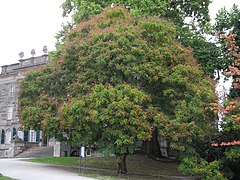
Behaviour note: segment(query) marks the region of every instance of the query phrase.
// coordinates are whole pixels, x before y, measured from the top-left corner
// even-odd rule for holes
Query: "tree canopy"
[[[203,69],[205,74],[209,75],[210,77],[214,78],[215,74],[215,70],[220,71],[223,67],[224,62],[220,52],[220,48],[214,43],[207,41],[203,33],[207,33],[210,28],[210,19],[208,9],[208,7],[211,2],[210,0],[205,0],[201,1],[197,0],[189,0],[185,1],[175,0],[159,0],[161,1],[149,0],[142,1],[134,0],[124,0],[126,1],[118,0],[110,1],[106,0],[99,2],[101,1],[92,0],[88,1],[82,0],[67,0],[62,4],[63,12],[63,16],[72,15],[73,24],[69,23],[63,26],[63,28],[57,35],[58,44],[61,44],[65,38],[65,35],[74,25],[87,20],[93,16],[102,12],[104,8],[111,5],[113,6],[122,5],[129,10],[134,17],[136,22],[138,21],[138,18],[152,16],[160,17],[161,18],[172,21],[178,27],[176,36],[178,36],[180,41],[186,46],[194,49],[194,55],[197,60],[198,64],[200,64]]]
[[[226,62],[225,58],[222,57],[222,52],[220,47],[216,45],[217,43],[215,42],[207,41],[205,36],[199,33],[193,32],[192,32],[187,28],[186,27],[179,30],[179,39],[182,43],[183,45],[192,49],[193,49],[194,56],[199,64],[200,64],[205,74],[209,76],[213,79],[216,78],[214,77],[219,78],[220,74],[216,74],[216,71],[220,71],[226,68]]]
[[[223,57],[222,65],[223,67],[222,69],[225,71],[230,70],[229,67],[234,62],[230,55],[229,57],[229,53],[232,49],[225,43],[225,39],[221,38],[218,38],[222,35],[229,36],[229,35],[236,34],[235,41],[234,39],[235,43],[236,46],[240,46],[240,9],[235,3],[232,8],[228,11],[224,8],[223,8],[217,13],[216,18],[216,22],[214,26],[214,29],[216,32],[218,43],[220,44],[222,57]],[[231,92],[231,96],[234,97],[239,97],[240,93],[239,89],[233,87],[232,85]],[[229,61],[229,58],[232,59],[232,61]],[[239,49],[235,50],[239,52]],[[235,78],[235,75],[231,77]]]
[[[129,9],[132,14],[136,17],[156,16],[164,17],[173,21],[177,23],[183,23],[186,17],[191,17],[195,19],[203,25],[208,22],[209,22],[210,18],[208,12],[208,7],[211,1],[209,0],[201,0],[203,1],[195,0],[188,0],[184,1],[180,0],[159,0],[161,1],[149,0],[142,1],[134,0],[106,0],[102,1],[92,0],[67,0],[62,4],[63,10],[63,16],[66,16],[72,12],[74,13],[72,15],[74,22],[78,23],[87,20],[92,16],[98,14],[102,12],[104,8],[113,5],[119,5],[124,6]]]
[[[127,155],[134,152],[138,141],[149,140],[155,129],[159,135],[170,138],[170,147],[175,150],[196,157],[202,156],[200,146],[215,130],[212,126],[216,116],[210,108],[210,103],[216,101],[214,90],[214,83],[210,78],[206,77],[193,56],[192,50],[184,47],[176,38],[176,28],[172,23],[157,17],[141,18],[136,22],[134,17],[130,14],[126,8],[117,7],[108,8],[102,13],[87,21],[80,23],[67,35],[61,54],[48,65],[37,71],[29,73],[21,83],[20,100],[21,115],[25,128],[42,129],[49,135],[76,145],[95,145],[104,152],[115,153],[120,159],[120,171],[124,173],[127,169],[122,165]]]

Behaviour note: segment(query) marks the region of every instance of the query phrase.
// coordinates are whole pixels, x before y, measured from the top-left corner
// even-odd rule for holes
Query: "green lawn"
[[[161,175],[174,176],[183,175],[177,170],[178,164],[179,163],[175,162],[166,162],[156,161],[149,158],[145,155],[135,154],[137,155],[132,155],[127,157],[127,163],[129,174],[141,174],[141,176],[148,175]],[[108,173],[104,173],[104,175],[110,175],[110,177],[105,179],[109,179],[113,178],[112,176],[116,175],[117,169],[116,157],[87,157],[86,160],[86,167],[89,167],[109,170],[113,170],[112,173],[106,172]],[[57,158],[51,157],[53,158],[43,158],[31,159],[30,161],[34,162],[50,164],[58,165],[71,166],[79,166],[79,158],[73,157],[63,157]],[[103,171],[97,171],[96,174],[98,174]],[[135,178],[138,179],[142,179],[140,178]],[[142,178],[145,179],[149,179],[147,178]]]
[[[116,158],[114,157],[88,157],[87,156],[86,161],[82,160],[81,163],[86,162],[86,166],[89,167],[100,168],[107,169],[116,170]],[[52,164],[56,165],[73,166],[79,166],[80,159],[77,157],[49,157],[47,158],[42,158],[30,159],[30,161],[40,163]]]
[[[0,176],[0,180],[11,180],[13,179],[5,176]]]

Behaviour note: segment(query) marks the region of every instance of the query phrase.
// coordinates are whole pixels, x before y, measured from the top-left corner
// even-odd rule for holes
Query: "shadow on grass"
[[[82,165],[84,161],[86,166],[84,169],[83,167],[79,168],[80,158],[76,157],[44,158],[31,159],[30,161],[35,162],[50,164],[59,168],[67,169],[69,171],[73,171],[82,174],[85,176],[91,176],[89,177],[100,176],[96,179],[101,179],[101,175],[106,179],[146,179],[154,179],[152,180],[159,179],[164,180],[175,179],[179,179],[172,177],[183,176],[178,170],[178,162],[167,162],[157,161],[150,158],[145,155],[141,154],[135,154],[127,157],[128,175],[117,175],[117,161],[115,156],[107,157],[87,157],[86,160],[82,160]]]

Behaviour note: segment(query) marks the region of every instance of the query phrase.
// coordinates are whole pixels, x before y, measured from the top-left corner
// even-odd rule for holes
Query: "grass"
[[[70,166],[74,166],[78,164],[78,158],[72,157],[48,157],[46,158],[42,158],[30,159],[28,160],[32,162],[43,163],[48,164],[59,165]]]
[[[129,175],[133,175],[137,179],[154,179],[156,175],[157,180],[161,175],[161,180],[163,176],[175,176],[182,175],[178,170],[178,162],[166,162],[156,161],[149,158],[146,155],[136,154],[127,157],[127,164]],[[87,167],[96,168],[96,170],[88,170],[84,173],[90,173],[89,175],[98,179],[101,179],[102,176],[94,177],[99,175],[105,175],[103,179],[107,179],[111,180],[118,179],[126,179],[127,175],[122,177],[117,176],[117,163],[116,159],[113,155],[112,157],[87,157],[85,161]],[[57,165],[61,165],[69,167],[74,167],[72,166],[78,167],[80,161],[78,157],[61,157],[57,158],[52,157],[48,158],[42,158],[32,159],[29,161],[33,162],[50,164]],[[131,179],[135,179],[132,176]],[[85,160],[82,160],[82,164],[83,162]],[[102,170],[97,170],[97,169],[101,169]]]
[[[79,166],[80,159],[77,157],[47,157],[49,158],[44,158],[30,159],[31,162],[43,163],[56,165],[73,166]],[[106,169],[116,170],[115,165],[116,167],[116,161],[115,157],[88,157],[85,162],[87,167],[97,168],[101,168]],[[80,161],[83,163],[84,161],[85,160]]]
[[[4,176],[0,176],[0,180],[12,180],[12,178]]]

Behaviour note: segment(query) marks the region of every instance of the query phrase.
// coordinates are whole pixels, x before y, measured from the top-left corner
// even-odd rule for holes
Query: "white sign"
[[[85,147],[81,147],[80,157],[83,158],[85,158]]]

